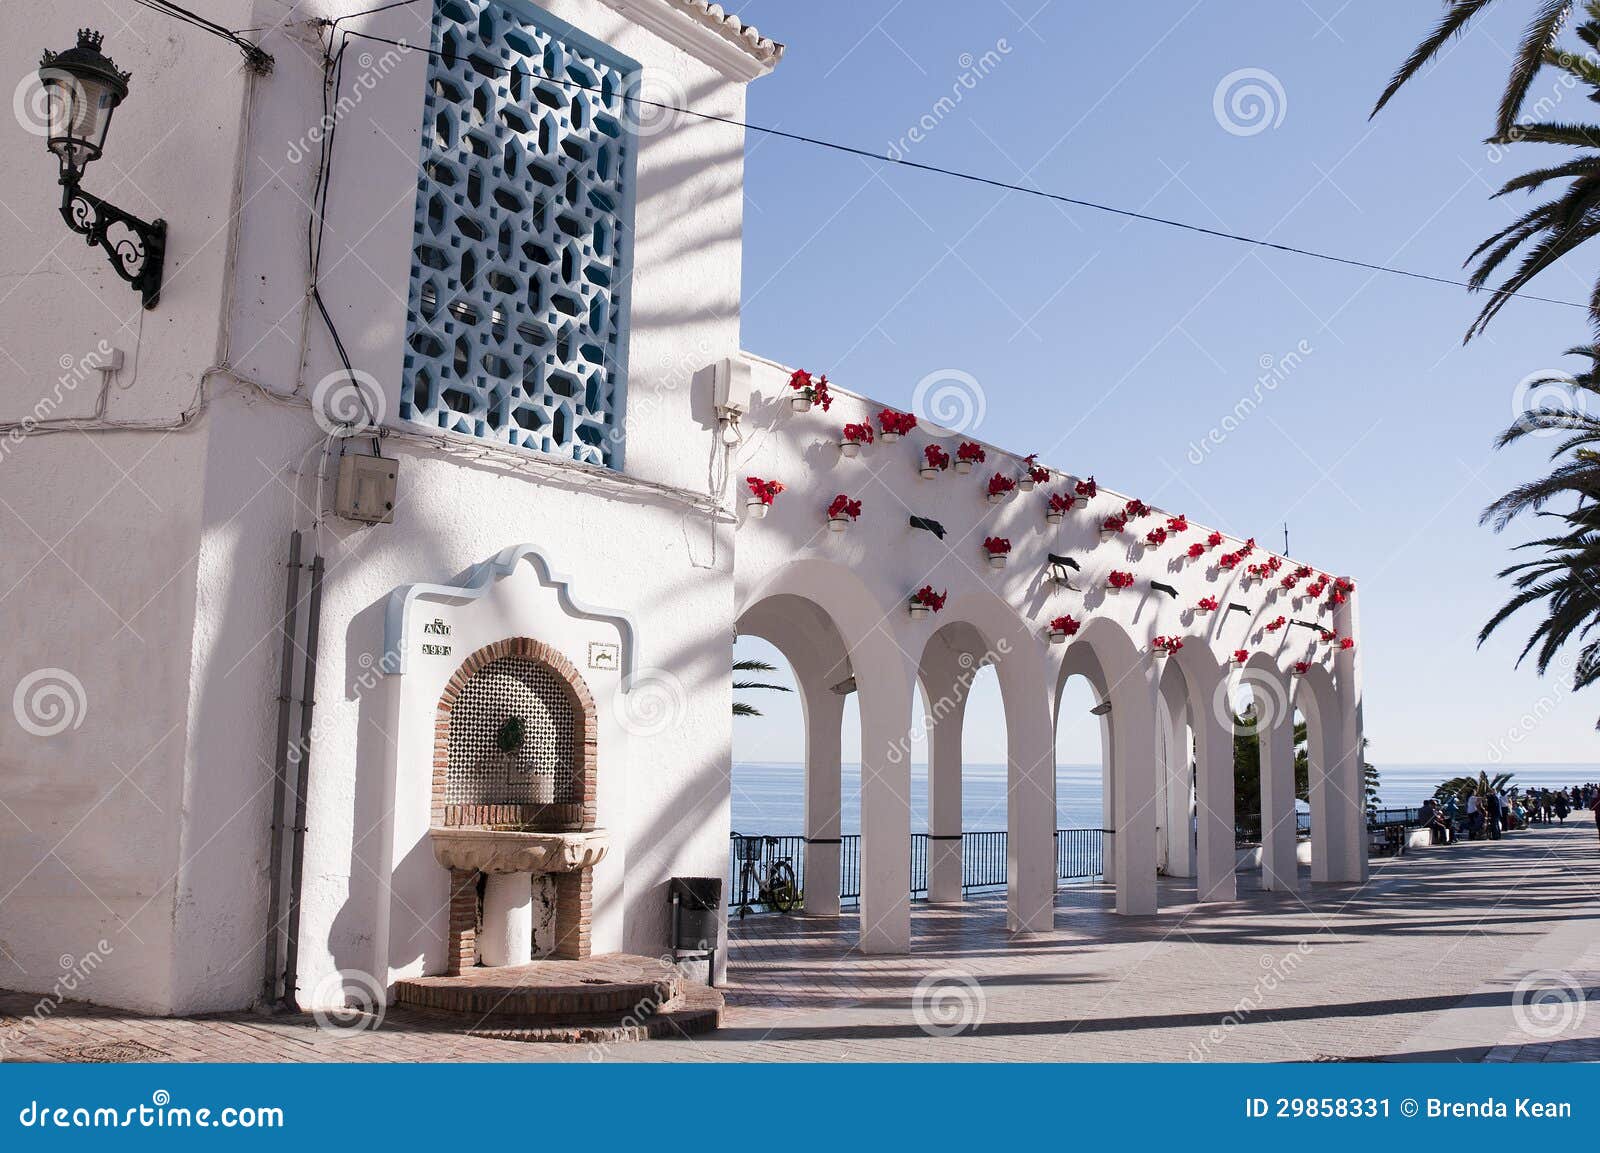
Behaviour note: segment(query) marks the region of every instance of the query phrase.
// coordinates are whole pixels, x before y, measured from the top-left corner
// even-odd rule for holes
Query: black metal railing
[[[776,860],[786,858],[794,870],[800,890],[805,891],[805,837],[796,835],[745,835],[735,832],[730,843],[729,908],[758,907],[758,882],[754,873],[766,874]],[[1007,884],[1007,833],[1003,831],[980,831],[961,834],[962,892],[1001,888]],[[1103,875],[1103,829],[1059,829],[1055,832],[1057,880],[1085,880]],[[851,834],[839,838],[841,902],[858,903],[861,891],[861,835]],[[909,892],[914,899],[927,897],[931,841],[927,833],[912,833],[909,867]],[[755,869],[745,869],[747,859]]]

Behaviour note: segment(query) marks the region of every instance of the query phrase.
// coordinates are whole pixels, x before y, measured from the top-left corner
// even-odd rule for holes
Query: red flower
[[[1222,533],[1214,531],[1208,535],[1206,543],[1209,548],[1215,548],[1220,546],[1225,541]]]
[[[989,496],[1003,495],[1015,489],[1016,481],[1012,478],[1003,474],[997,473],[992,475],[988,483],[988,492]]]
[[[1335,578],[1334,584],[1336,589],[1343,593],[1348,593],[1353,591],[1355,586],[1353,582],[1343,577]]]
[[[1328,595],[1328,604],[1336,606],[1345,603],[1347,598],[1343,592],[1336,589]]]
[[[747,484],[752,494],[756,498],[764,505],[773,505],[776,496],[785,489],[784,483],[776,480],[767,480],[753,476],[747,478]]]
[[[1095,497],[1098,491],[1095,479],[1091,474],[1087,479],[1076,482],[1075,489],[1077,495],[1086,497],[1091,499]]]
[[[1148,545],[1152,547],[1158,547],[1166,541],[1167,537],[1167,530],[1158,526],[1147,533],[1145,538]]]
[[[1277,555],[1269,556],[1265,566],[1267,572],[1276,573],[1282,566],[1282,560]]]
[[[1324,629],[1319,630],[1321,638],[1324,642],[1333,642],[1336,638],[1337,634],[1330,630]]]
[[[1070,615],[1064,615],[1050,620],[1049,627],[1051,631],[1063,633],[1068,636],[1074,635],[1079,631],[1080,622]]]
[[[1287,622],[1285,617],[1281,615],[1264,626],[1267,632],[1275,632],[1284,627]]]
[[[983,546],[990,555],[1003,555],[1009,553],[1012,547],[1009,538],[991,536],[984,539]]]
[[[831,407],[832,399],[826,374],[814,380],[808,371],[796,370],[791,376],[788,386],[820,406],[825,413]]]
[[[957,457],[960,461],[972,463],[982,463],[986,461],[986,453],[982,446],[974,442],[965,441],[958,446]]]
[[[1035,465],[1028,468],[1028,475],[1030,479],[1039,484],[1049,483],[1051,476],[1050,469]]]
[[[1326,586],[1322,580],[1318,580],[1308,585],[1305,591],[1313,598],[1320,597]]]
[[[913,414],[901,413],[886,408],[880,412],[878,417],[880,426],[883,432],[904,435],[909,433],[917,426],[917,419]]]
[[[1182,638],[1176,636],[1159,636],[1153,639],[1152,646],[1153,650],[1170,655],[1180,650],[1183,646]]]
[[[1075,499],[1059,493],[1053,493],[1049,499],[1049,508],[1051,512],[1063,514],[1069,511],[1075,507]]]
[[[924,447],[925,467],[943,470],[948,469],[951,462],[949,454],[936,444],[930,444]]]
[[[1250,655],[1248,649],[1240,649],[1234,650],[1233,659],[1235,663],[1242,664],[1247,662]]]
[[[1150,515],[1152,510],[1138,498],[1128,499],[1124,507],[1124,513],[1130,518],[1138,519]]]
[[[1197,603],[1197,608],[1203,611],[1210,612],[1216,611],[1219,607],[1219,602],[1215,597],[1209,596],[1201,598]]]
[[[940,611],[946,602],[947,592],[935,592],[931,585],[926,585],[913,594],[913,602],[924,606],[935,612]]]
[[[1120,533],[1126,528],[1127,518],[1125,514],[1115,514],[1105,518],[1102,522],[1101,530],[1110,533]]]
[[[830,519],[844,517],[854,520],[858,518],[862,510],[862,504],[859,499],[853,500],[844,494],[838,494],[827,507],[827,514]]]
[[[1240,553],[1241,556],[1248,556],[1252,554],[1256,546],[1255,538],[1248,538],[1241,548]]]
[[[1296,582],[1296,577],[1292,574],[1283,577],[1280,583],[1284,589],[1294,589]]]
[[[1108,575],[1108,582],[1111,587],[1120,589],[1129,588],[1134,584],[1134,577],[1132,573],[1115,569]]]
[[[1167,530],[1174,535],[1186,532],[1190,526],[1183,514],[1167,518]]]
[[[1310,667],[1310,663],[1305,661],[1297,661],[1293,666],[1296,673],[1304,676],[1308,671]]]
[[[1223,554],[1219,559],[1219,564],[1224,569],[1230,570],[1236,567],[1241,558],[1241,554],[1237,552]]]
[[[873,429],[869,423],[846,423],[843,428],[843,440],[859,444],[872,444],[874,439]]]
[[[1197,542],[1188,546],[1187,555],[1192,559],[1197,559],[1203,555],[1205,551],[1204,546]]]
[[[1309,566],[1301,565],[1296,568],[1293,574],[1297,579],[1311,576],[1314,570]]]
[[[1355,649],[1355,643],[1353,638],[1346,637],[1339,640],[1338,646],[1341,651],[1349,651]]]

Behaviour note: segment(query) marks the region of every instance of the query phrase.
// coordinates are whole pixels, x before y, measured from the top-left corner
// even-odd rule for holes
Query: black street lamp
[[[61,214],[68,227],[104,249],[117,273],[142,295],[144,307],[152,310],[159,301],[167,225],[161,219],[148,223],[81,189],[80,180],[87,165],[101,155],[112,115],[127,93],[130,73],[118,71],[112,61],[100,52],[101,34],[88,29],[80,29],[76,46],[62,53],[44,52],[38,75],[46,93],[48,125],[47,148],[60,159]],[[121,225],[131,234],[109,239],[108,228]]]

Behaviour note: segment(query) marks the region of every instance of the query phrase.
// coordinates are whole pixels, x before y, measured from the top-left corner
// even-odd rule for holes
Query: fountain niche
[[[447,682],[435,717],[430,840],[436,860],[450,871],[448,973],[457,975],[479,963],[493,967],[524,965],[536,957],[576,961],[590,956],[592,868],[607,855],[608,835],[596,827],[596,714],[593,700],[581,676],[564,655],[530,638],[507,638],[473,652]]]

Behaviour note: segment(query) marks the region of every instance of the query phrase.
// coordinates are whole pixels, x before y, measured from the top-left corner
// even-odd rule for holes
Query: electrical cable
[[[137,4],[150,10],[194,27],[234,44],[240,51],[252,71],[261,74],[270,73],[275,63],[271,55],[233,30],[167,0],[132,0]]]
[[[1478,291],[1470,282],[1416,271],[1245,235],[1027,186],[984,175],[896,157],[821,138],[743,121],[734,118],[622,93],[621,99],[664,111],[682,114],[752,132],[892,165],[940,175],[1009,192],[1015,192],[1063,204],[1282,253],[1296,255],[1363,270]],[[1586,310],[1588,304],[1520,292],[1490,290],[1491,294],[1500,299],[1519,299]],[[444,53],[397,40],[351,30],[344,34],[438,57]],[[587,92],[608,96],[601,88],[570,79],[528,71],[527,75]],[[491,68],[475,60],[475,68],[509,76],[514,70]]]

